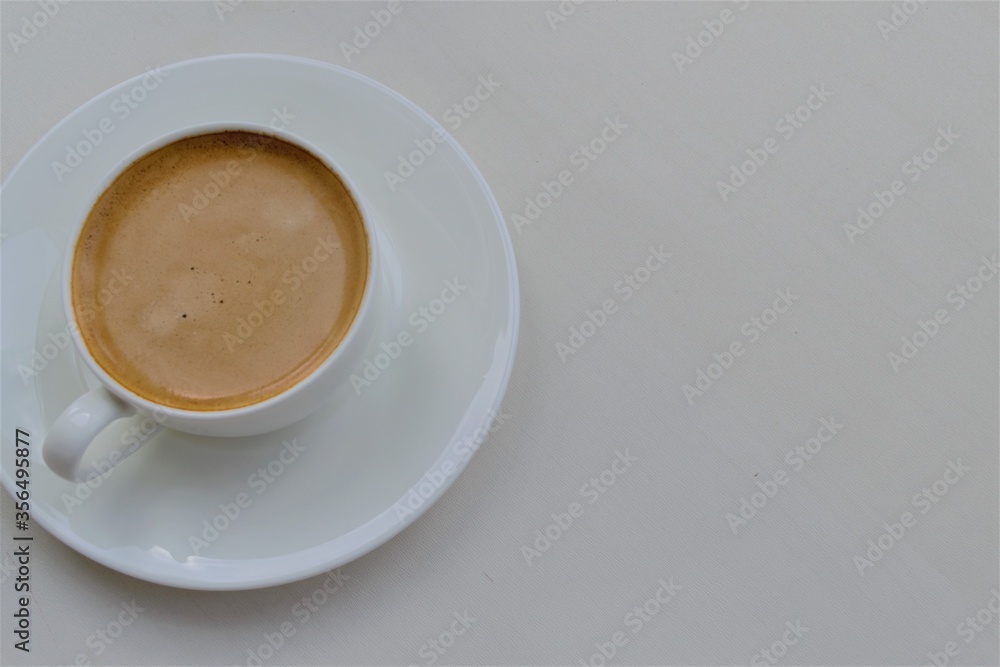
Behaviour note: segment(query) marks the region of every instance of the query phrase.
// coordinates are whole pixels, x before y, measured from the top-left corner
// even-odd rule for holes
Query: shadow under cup
[[[96,200],[79,232],[70,265],[70,304],[84,345],[95,363],[122,388],[158,406],[194,412],[224,411],[255,405],[284,393],[315,373],[327,361],[350,332],[370,288],[374,259],[371,235],[359,201],[333,167],[293,140],[249,128],[189,133],[148,152],[125,167]]]

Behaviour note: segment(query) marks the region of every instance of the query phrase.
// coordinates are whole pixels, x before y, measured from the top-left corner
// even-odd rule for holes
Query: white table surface
[[[349,66],[399,91],[443,121],[478,164],[498,197],[515,245],[522,297],[521,337],[503,423],[440,502],[403,534],[341,570],[345,583],[304,624],[291,610],[323,585],[322,577],[270,589],[231,593],[190,592],[149,584],[96,565],[38,529],[33,562],[32,653],[12,650],[13,578],[3,577],[2,664],[257,664],[248,655],[289,620],[298,630],[263,664],[597,664],[603,644],[612,664],[770,664],[762,648],[779,664],[929,664],[998,664],[998,509],[998,279],[993,275],[969,301],[956,294],[998,250],[998,9],[996,3],[896,3],[898,28],[890,31],[893,3],[565,3],[502,3],[407,4],[368,46],[347,58],[341,46],[385,4],[255,3],[110,3],[71,2],[16,50],[8,35],[40,9],[35,2],[2,3],[2,171],[4,176],[48,129],[95,94],[152,66],[225,52],[282,52]],[[652,245],[671,256],[629,300],[616,284],[645,264]],[[573,180],[533,222],[514,219],[564,169]],[[892,207],[859,235],[844,228],[898,178]],[[718,185],[750,150],[768,159],[735,191],[722,198]],[[616,309],[572,355],[559,348],[609,298]],[[476,91],[480,76],[501,84],[459,126],[447,110]],[[903,364],[889,360],[940,309],[947,321]],[[601,135],[607,119],[624,124],[602,154],[584,163],[572,154]],[[95,640],[132,600],[144,610],[108,645]],[[679,70],[676,56],[707,27],[723,30]],[[762,505],[745,524],[731,524],[744,499]],[[888,548],[870,567],[858,561],[879,537]],[[735,342],[740,353],[726,369],[709,365]],[[701,371],[717,376],[700,396],[689,392]],[[566,530],[548,527],[573,504],[577,516]],[[546,530],[559,537],[536,555],[526,552]],[[2,493],[2,528],[13,526],[13,502]],[[780,290],[792,295],[785,313],[769,312]],[[835,434],[812,442],[824,419],[836,420]],[[911,161],[927,149],[936,161],[923,171]],[[902,537],[885,533],[909,511]],[[1,554],[14,550],[6,531]]]

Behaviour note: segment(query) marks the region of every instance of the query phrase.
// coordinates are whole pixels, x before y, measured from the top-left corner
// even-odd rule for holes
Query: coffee
[[[307,377],[331,355],[346,334],[360,307],[369,269],[369,243],[359,207],[340,178],[311,153],[277,138],[246,131],[226,131],[186,138],[159,149],[133,163],[101,195],[84,224],[73,259],[71,281],[72,304],[86,346],[100,366],[121,385],[155,403],[187,410],[212,411],[252,405],[281,393]]]

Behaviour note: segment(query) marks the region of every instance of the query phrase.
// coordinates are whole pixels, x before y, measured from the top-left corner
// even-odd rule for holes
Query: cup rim
[[[329,154],[293,132],[264,123],[241,121],[214,121],[188,125],[171,131],[145,143],[127,155],[104,176],[88,197],[79,217],[70,229],[69,239],[63,263],[62,297],[65,317],[77,348],[88,367],[108,390],[140,410],[159,416],[180,418],[188,421],[213,422],[256,414],[285,401],[292,395],[306,390],[343,357],[351,342],[358,337],[361,325],[374,307],[375,278],[380,268],[374,217],[368,204],[347,174]],[[187,138],[226,131],[245,131],[276,138],[306,151],[334,173],[344,185],[359,211],[368,244],[368,269],[360,304],[346,333],[326,359],[303,379],[279,393],[250,405],[218,410],[193,410],[165,405],[136,394],[108,373],[93,356],[83,338],[72,302],[72,267],[83,228],[99,198],[129,167],[144,157],[170,144]]]

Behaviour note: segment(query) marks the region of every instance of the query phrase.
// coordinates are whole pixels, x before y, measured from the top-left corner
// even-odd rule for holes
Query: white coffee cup
[[[287,131],[252,123],[224,122],[186,127],[152,141],[129,156],[98,185],[71,231],[63,266],[62,293],[65,316],[78,352],[102,385],[77,398],[56,420],[43,443],[43,460],[54,472],[70,481],[78,481],[78,471],[85,452],[95,438],[114,421],[142,413],[171,429],[199,435],[229,437],[256,435],[285,427],[307,416],[323,405],[363,362],[363,356],[374,335],[386,292],[383,288],[377,236],[371,211],[345,173],[321,150]],[[281,393],[249,406],[215,411],[193,411],[162,405],[135,394],[106,372],[92,356],[81,336],[79,324],[72,303],[71,279],[73,262],[80,235],[91,210],[105,190],[131,165],[151,152],[184,138],[228,130],[252,132],[275,137],[306,150],[338,175],[358,206],[367,236],[369,253],[368,272],[359,309],[345,336],[326,360],[304,379]]]

